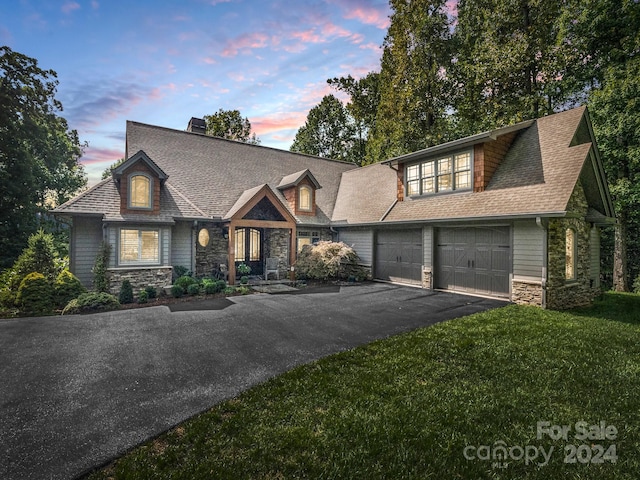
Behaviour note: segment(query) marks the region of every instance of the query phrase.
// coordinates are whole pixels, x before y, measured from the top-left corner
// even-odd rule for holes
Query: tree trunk
[[[613,279],[613,285],[614,291],[623,292],[628,291],[627,272],[626,224],[626,215],[620,214],[618,218],[618,222],[615,227],[614,252]]]

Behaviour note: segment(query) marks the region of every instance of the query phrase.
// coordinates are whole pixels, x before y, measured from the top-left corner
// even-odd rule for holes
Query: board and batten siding
[[[513,230],[513,275],[521,277],[531,277],[540,279],[543,277],[544,261],[544,250],[545,236],[546,232],[536,224],[535,220],[514,221]]]
[[[179,222],[172,228],[171,249],[171,265],[175,267],[178,266],[185,266],[189,271],[194,271],[195,240],[193,237],[192,223],[188,222]]]
[[[374,239],[373,230],[359,228],[361,229],[340,229],[338,233],[338,240],[350,246],[352,246],[358,255],[363,265],[372,266],[373,262]]]
[[[86,288],[91,289],[93,282],[93,275],[92,271],[100,245],[103,239],[102,219],[98,217],[75,217],[73,221],[72,238],[73,248],[70,250],[74,253],[71,259],[71,270]]]

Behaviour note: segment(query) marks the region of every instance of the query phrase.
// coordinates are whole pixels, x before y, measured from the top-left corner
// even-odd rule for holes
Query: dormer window
[[[406,191],[408,196],[413,196],[426,195],[441,192],[456,190],[463,190],[471,188],[471,172],[472,168],[471,151],[465,151],[428,160],[417,163],[410,164],[406,166]]]
[[[150,209],[152,208],[152,179],[144,174],[139,173],[135,174],[132,174],[129,179],[129,208]]]
[[[304,185],[299,187],[298,192],[298,210],[308,212],[312,211],[313,207],[313,190],[308,186]]]

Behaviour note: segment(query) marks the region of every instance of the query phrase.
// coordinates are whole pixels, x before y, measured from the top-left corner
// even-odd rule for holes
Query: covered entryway
[[[235,237],[236,246],[235,250],[236,254],[235,263],[243,263],[249,266],[252,272],[260,273],[264,270],[263,265],[263,253],[264,249],[263,240],[263,229],[251,228],[243,228],[236,228]]]
[[[501,296],[509,296],[509,277],[511,266],[510,228],[506,226],[494,227],[451,227],[438,229],[435,253],[435,275],[434,282],[435,288],[465,292]]]
[[[409,284],[422,285],[422,266],[423,262],[422,229],[404,229],[402,230],[381,230],[377,232],[375,246],[375,270],[374,274],[376,279]]]

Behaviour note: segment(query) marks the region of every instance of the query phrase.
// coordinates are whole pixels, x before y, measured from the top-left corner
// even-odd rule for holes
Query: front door
[[[251,275],[262,275],[263,269],[263,234],[262,229],[248,228],[237,228],[235,232],[235,249],[236,271],[239,264],[244,263],[251,268]]]

